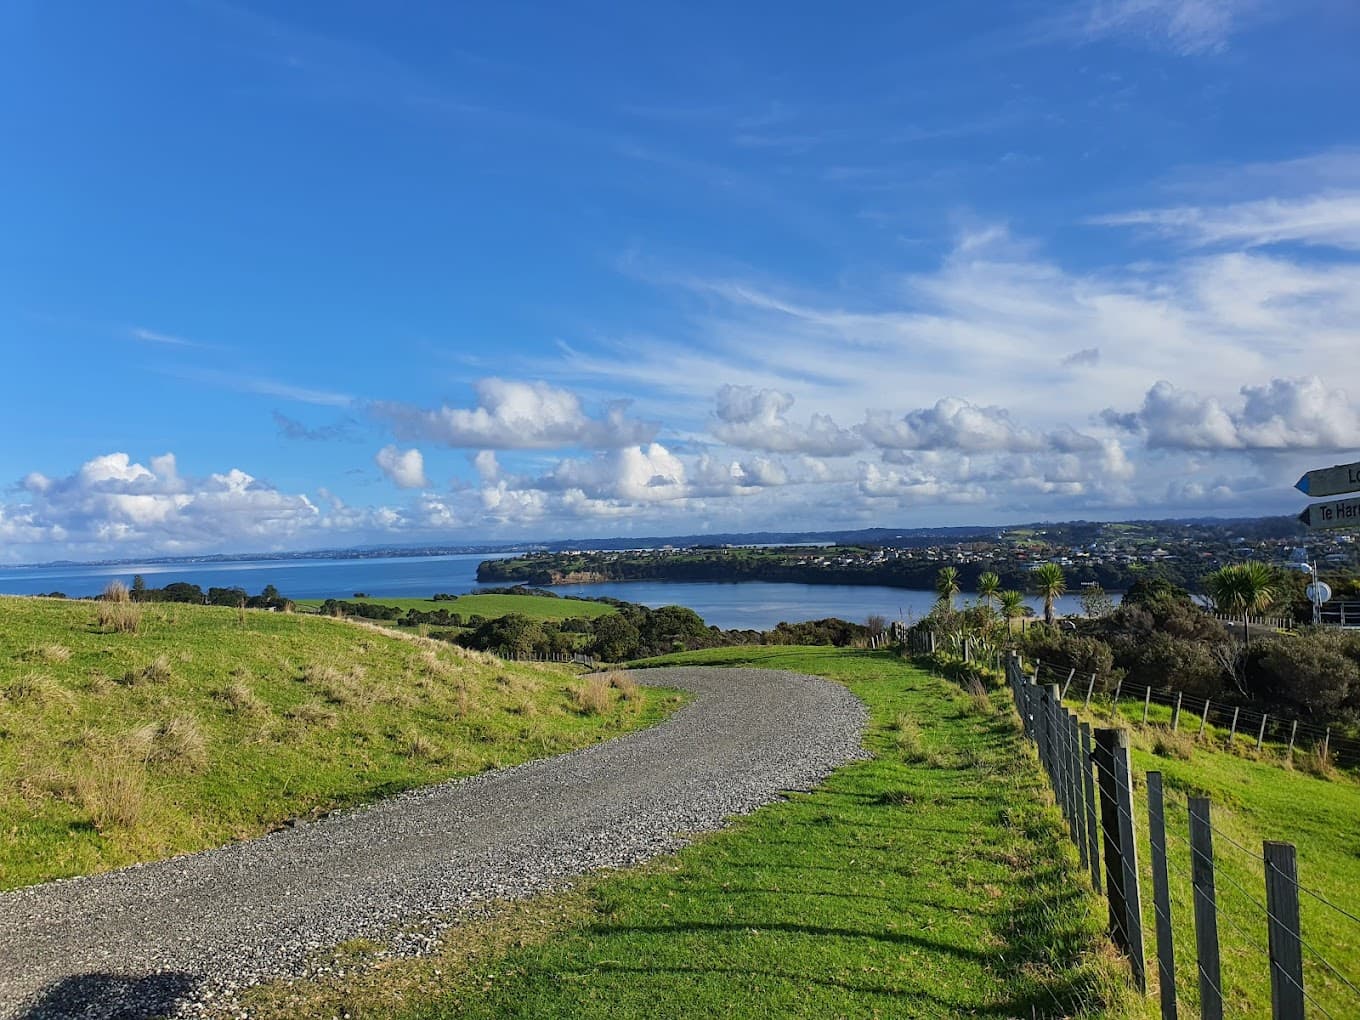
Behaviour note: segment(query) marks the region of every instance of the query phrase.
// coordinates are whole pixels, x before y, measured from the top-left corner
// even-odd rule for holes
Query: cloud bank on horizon
[[[0,54],[44,91],[6,126],[22,156],[0,171],[0,199],[19,227],[0,251],[13,286],[0,293],[7,400],[0,412],[0,562],[408,542],[1291,512],[1300,471],[1360,454],[1360,139],[1344,98],[1360,89],[1360,14],[1322,3],[1283,10],[1235,0],[1104,0],[1058,5],[1042,19],[1021,3],[982,31],[945,3],[900,18],[892,5],[849,21],[829,10],[778,28],[742,13],[687,11],[657,40],[655,14],[639,10],[601,34],[544,5],[518,37],[487,12],[446,61],[424,43],[456,36],[440,12],[407,15],[377,47],[362,17],[286,21],[262,7],[224,3],[138,24],[94,11],[76,26],[33,9],[6,13]]]

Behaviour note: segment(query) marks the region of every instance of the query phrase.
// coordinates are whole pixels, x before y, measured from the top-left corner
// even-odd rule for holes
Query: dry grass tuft
[[[459,682],[455,689],[454,696],[454,706],[458,719],[467,718],[471,711],[471,694],[465,683]]]
[[[403,753],[406,757],[424,761],[438,761],[442,755],[439,746],[430,738],[418,731],[411,730],[403,738],[401,747]]]
[[[207,763],[206,741],[196,719],[190,714],[174,716],[169,720],[158,724],[146,760],[158,763],[174,763],[190,768],[198,768]]]
[[[96,602],[96,621],[99,627],[115,632],[136,633],[140,626],[142,615],[142,606],[136,603],[115,600]]]
[[[1300,753],[1296,750],[1296,757],[1299,761],[1299,766],[1306,772],[1316,778],[1330,780],[1337,778],[1338,771],[1328,758],[1323,756],[1320,745],[1309,752]]]
[[[286,714],[289,719],[310,727],[320,727],[331,728],[338,724],[339,715],[334,709],[315,701],[302,703],[289,710]]]
[[[166,683],[170,681],[173,675],[169,657],[163,654],[158,656],[139,670],[128,670],[120,680],[124,685],[133,686],[143,683]]]
[[[147,779],[145,765],[139,761],[107,757],[90,763],[80,770],[74,778],[75,795],[82,809],[86,811],[99,832],[135,828],[144,814],[147,797]]]
[[[303,681],[318,691],[326,701],[336,705],[368,708],[376,702],[379,693],[374,685],[365,682],[366,673],[363,667],[357,664],[343,670],[328,664],[311,664],[304,668]]]
[[[1189,760],[1192,756],[1194,745],[1194,738],[1185,733],[1173,732],[1168,727],[1155,727],[1151,748],[1152,753],[1162,758],[1173,758],[1181,760]]]
[[[34,646],[25,651],[21,657],[27,661],[35,661],[50,664],[58,664],[67,662],[71,656],[71,650],[64,645],[56,644],[48,644],[39,646]]]
[[[243,715],[262,716],[268,713],[268,707],[245,682],[238,679],[218,693],[219,700],[224,702],[229,710]]]
[[[640,697],[640,686],[633,677],[622,671],[615,671],[606,675],[611,686],[618,691],[622,701],[634,701]]]
[[[582,682],[572,685],[568,690],[570,700],[577,711],[586,715],[607,713],[612,705],[611,686],[606,676],[595,675],[585,678]]]
[[[0,695],[6,701],[17,704],[27,704],[31,706],[43,706],[71,701],[69,693],[51,677],[41,673],[31,672],[7,682],[0,690]]]
[[[113,680],[101,670],[91,670],[85,677],[85,688],[91,695],[98,696],[108,693],[114,686]]]
[[[995,711],[987,691],[979,679],[975,677],[970,677],[964,686],[964,690],[968,697],[972,711],[979,715],[989,716],[993,715]]]
[[[131,603],[131,595],[128,587],[118,580],[113,580],[107,584],[101,596],[102,601],[113,603]]]

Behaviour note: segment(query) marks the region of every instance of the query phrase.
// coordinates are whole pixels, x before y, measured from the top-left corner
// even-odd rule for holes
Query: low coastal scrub
[[[0,889],[193,851],[261,834],[295,816],[318,815],[430,782],[569,750],[655,720],[673,707],[672,695],[601,681],[605,694],[581,706],[578,675],[567,668],[503,663],[488,654],[361,624],[284,613],[129,599],[125,590],[92,602],[0,597],[0,871]],[[108,609],[136,611],[133,628],[109,626]]]

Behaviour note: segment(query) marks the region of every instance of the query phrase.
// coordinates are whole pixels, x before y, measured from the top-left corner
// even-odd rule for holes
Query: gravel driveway
[[[833,768],[858,756],[866,712],[842,685],[796,674],[763,670],[689,667],[635,672],[640,681],[692,691],[696,699],[661,725],[568,754],[430,787],[317,822],[197,855],[0,894],[0,1017],[139,1017],[195,1014],[197,1004],[263,978],[297,973],[309,953],[361,935],[392,942],[394,924],[419,930],[396,939],[399,950],[417,952],[439,932],[439,917],[481,899],[529,895],[598,867],[631,865],[682,845],[684,834],[717,828],[730,816],[753,810],[786,790],[814,786]]]

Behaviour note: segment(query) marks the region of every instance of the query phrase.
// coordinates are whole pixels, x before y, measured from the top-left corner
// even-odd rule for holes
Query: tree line
[[[936,575],[937,606],[919,626],[940,633],[975,636],[997,648],[1009,641],[1019,642],[1030,657],[1085,677],[1095,673],[1101,682],[1176,689],[1217,702],[1351,726],[1360,725],[1360,633],[1306,625],[1287,633],[1249,623],[1267,611],[1311,621],[1311,606],[1303,591],[1307,577],[1255,561],[1221,567],[1200,579],[1207,600],[1196,601],[1185,588],[1162,576],[1144,579],[1129,587],[1117,609],[1093,589],[1082,590],[1087,615],[1057,621],[1052,605],[1067,589],[1061,568],[1047,564],[1033,572],[1032,592],[1045,600],[1045,622],[1014,633],[1009,621],[1017,592],[1000,592],[990,580],[978,586],[976,602],[958,609],[954,601],[961,592],[957,574],[947,567]],[[1209,610],[1233,617],[1240,622],[1226,625]],[[1341,581],[1336,586],[1349,589],[1354,582]]]

